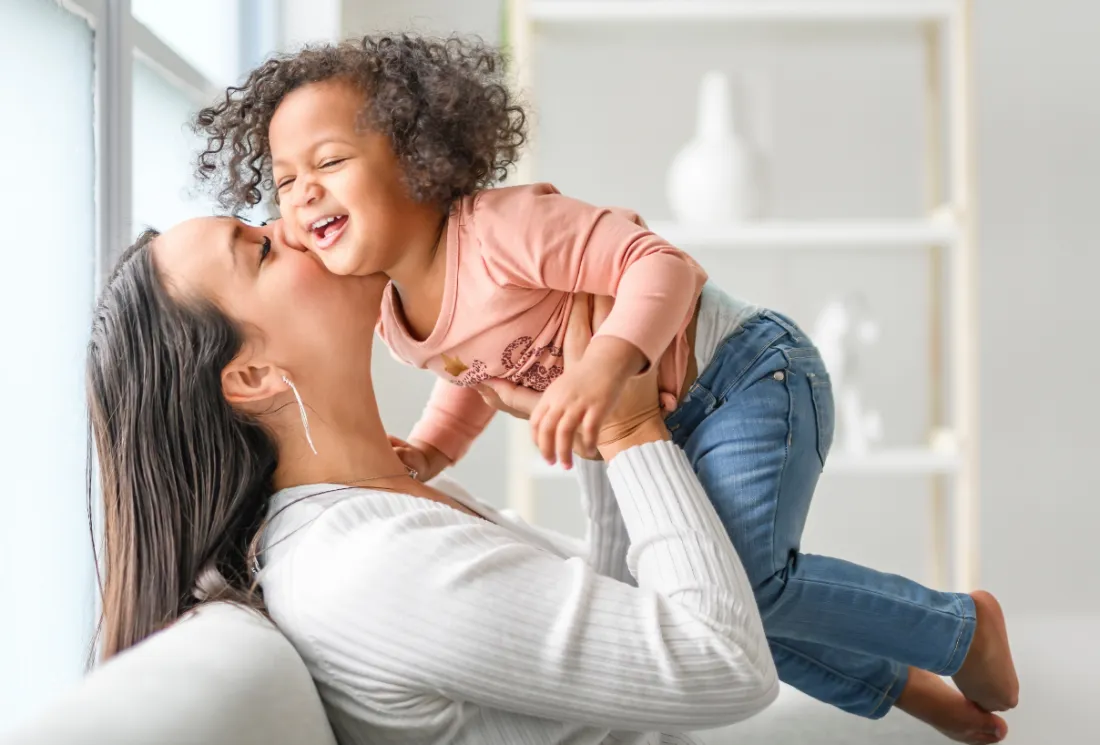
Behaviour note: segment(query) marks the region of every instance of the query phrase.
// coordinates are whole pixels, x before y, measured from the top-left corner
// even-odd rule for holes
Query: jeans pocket
[[[823,468],[830,451],[833,441],[835,425],[835,411],[833,395],[830,379],[826,374],[817,374],[810,377],[810,387],[817,424],[817,449]]]

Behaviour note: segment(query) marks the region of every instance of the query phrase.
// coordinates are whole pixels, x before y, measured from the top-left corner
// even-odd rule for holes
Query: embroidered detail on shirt
[[[560,362],[563,350],[552,343],[541,347],[532,347],[532,337],[524,336],[515,340],[507,346],[501,356],[500,364],[504,369],[501,378],[539,392],[545,391],[552,381],[562,374],[563,368]],[[452,376],[451,383],[463,387],[473,387],[492,377],[485,362],[475,358],[468,367],[457,358],[442,354],[445,372]],[[537,362],[523,369],[531,360],[546,354],[560,361],[548,365]],[[513,359],[513,355],[520,349],[524,350],[517,360]]]
[[[562,349],[552,344],[541,347],[532,347],[532,337],[525,336],[517,339],[507,346],[502,354],[501,364],[505,369],[520,370],[507,377],[513,382],[536,391],[543,392],[553,380],[560,376],[563,370],[560,364],[554,364],[548,367],[539,363],[535,363],[525,370],[521,370],[532,359],[546,353],[559,359],[562,355]],[[526,348],[519,360],[513,360],[513,355],[519,348]]]
[[[444,364],[444,368],[447,373],[453,377],[457,377],[461,375],[469,369],[458,357],[450,357],[445,354],[441,354]]]
[[[473,387],[490,378],[486,365],[483,361],[475,359],[472,363],[470,368],[457,379],[450,382],[465,387]]]

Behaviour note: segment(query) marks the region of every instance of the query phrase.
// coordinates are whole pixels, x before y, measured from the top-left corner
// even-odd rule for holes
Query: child
[[[862,716],[881,717],[895,703],[956,737],[990,741],[1003,737],[1003,722],[970,706],[931,713],[922,707],[910,668],[953,676],[962,693],[987,712],[1015,706],[1017,685],[1001,611],[991,595],[942,593],[841,560],[799,553],[800,537],[813,491],[832,441],[833,411],[828,375],[813,344],[792,320],[722,293],[691,258],[654,234],[632,212],[595,207],[564,196],[548,184],[488,189],[514,161],[525,138],[525,116],[502,81],[500,58],[489,48],[461,41],[399,36],[317,47],[268,61],[196,120],[209,139],[199,173],[210,178],[229,166],[221,200],[231,207],[258,203],[262,187],[273,187],[288,229],[333,272],[350,276],[385,272],[390,278],[378,331],[399,360],[434,372],[441,378],[402,455],[426,479],[460,459],[494,414],[476,389],[484,381],[501,378],[545,393],[532,416],[533,433],[544,457],[569,463],[575,436],[588,448],[624,377],[657,364],[665,419],[676,442],[686,451],[749,572],[782,680],[821,700]],[[580,361],[563,370],[560,347],[574,297],[579,292],[615,296],[615,306]]]

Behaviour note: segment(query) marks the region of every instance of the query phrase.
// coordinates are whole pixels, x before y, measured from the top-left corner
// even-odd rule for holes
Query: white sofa
[[[2,745],[273,745],[336,745],[310,674],[290,643],[269,622],[244,609],[224,603],[207,606],[166,631],[157,634],[92,672],[78,688],[66,695],[35,721],[0,739]]]
[[[269,623],[249,612],[229,605],[212,605],[102,666],[37,720],[0,739],[2,745],[336,745],[323,708],[307,670],[289,642]],[[1021,708],[1008,717],[1012,731],[1008,742],[1020,745],[1050,745],[1073,742],[1095,742],[1100,720],[1094,698],[1100,690],[1100,617],[1022,619],[1010,625],[1023,685]],[[943,745],[945,738],[895,711],[877,723],[851,717],[785,687],[777,703],[759,715],[736,726],[698,734],[709,745],[852,745],[887,743],[894,745]]]

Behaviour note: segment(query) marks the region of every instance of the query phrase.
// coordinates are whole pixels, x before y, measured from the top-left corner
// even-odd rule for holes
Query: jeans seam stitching
[[[883,597],[911,607],[917,607],[938,615],[961,621],[970,620],[967,618],[947,611],[930,608],[926,605],[903,598],[899,598],[879,592],[864,586],[857,586],[820,580],[816,579],[811,580],[803,578],[791,578],[787,582],[800,582],[808,584],[814,584],[827,587],[833,587],[845,589],[857,589],[879,597]]]
[[[766,344],[762,345],[756,355],[749,361],[744,366],[723,389],[717,400],[724,401],[729,397],[730,391],[739,384],[765,353],[772,349],[777,342],[790,333],[781,327],[782,333],[769,340]]]
[[[793,423],[792,419],[794,410],[793,391],[790,385],[789,370],[783,382],[788,397],[787,435],[784,440],[784,457],[776,481],[776,490],[775,497],[772,501],[773,507],[770,554],[773,569],[778,572],[780,564],[775,554],[776,546],[775,538],[777,527],[779,500],[781,496],[787,467],[790,461],[790,440],[793,429]],[[786,567],[786,561],[781,565]]]
[[[954,663],[960,647],[962,637],[966,631],[966,623],[961,624],[955,640],[954,646],[946,664],[937,671],[933,671],[940,675],[946,675],[947,671],[955,667]],[[970,619],[962,614],[962,605],[957,595],[954,599],[956,605],[960,611],[959,617],[960,621],[969,621]],[[961,668],[961,662],[956,666]]]
[[[898,672],[894,672],[892,680],[886,688],[882,689],[863,680],[846,674],[821,661],[809,656],[774,639],[768,639],[771,644],[784,650],[825,670],[831,674],[846,681],[860,685],[867,690],[880,695],[870,713],[876,712],[885,699],[889,697],[890,690],[898,678]]]
[[[796,343],[800,343],[802,339],[799,334],[797,325],[787,319],[774,311],[768,309],[763,312],[764,315],[778,325],[785,329]]]
[[[822,422],[822,408],[819,402],[819,387],[822,388],[831,384],[830,382],[819,382],[811,379],[809,388],[811,402],[814,414],[816,439],[815,446],[822,468],[824,468],[830,448],[823,447],[823,436],[825,427]]]
[[[877,716],[884,703],[886,703],[888,699],[891,699],[890,692],[899,677],[899,671],[895,670],[893,679],[888,687],[882,693],[881,697],[871,712],[872,717]]]

